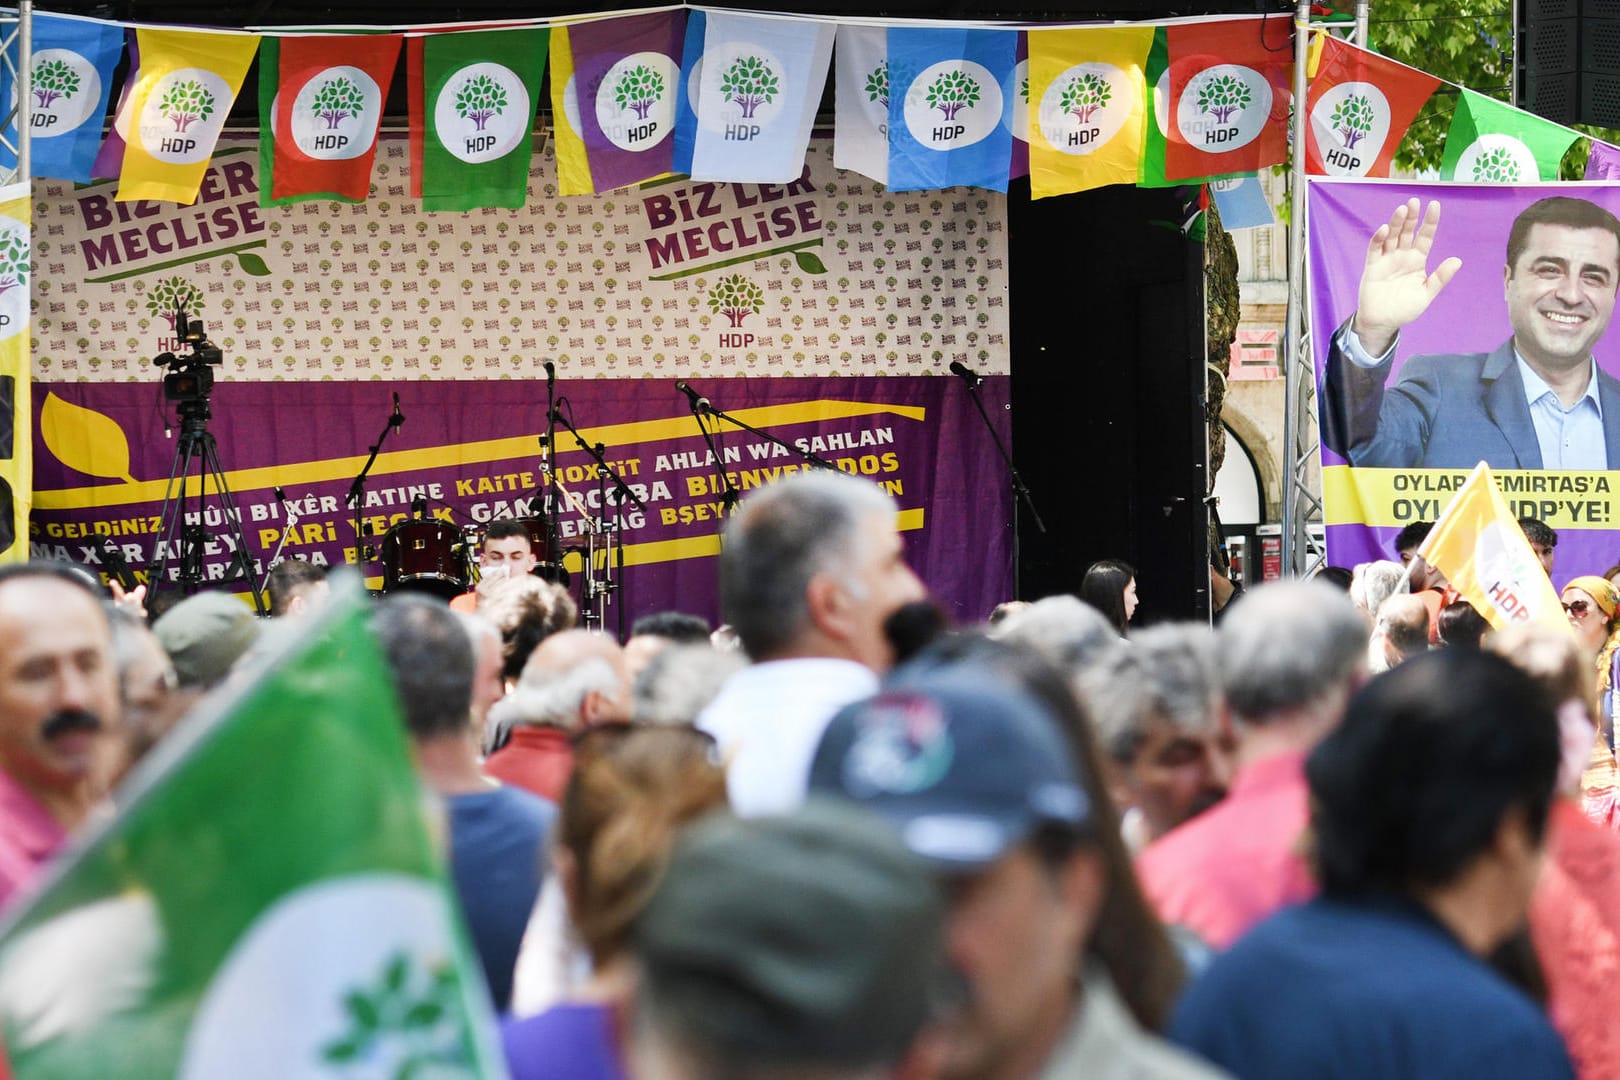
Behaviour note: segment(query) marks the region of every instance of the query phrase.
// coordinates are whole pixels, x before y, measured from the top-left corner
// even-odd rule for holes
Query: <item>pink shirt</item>
[[[7,774],[0,769],[0,907],[6,906],[22,888],[34,878],[42,866],[66,841],[67,833],[50,813]]]
[[[1308,791],[1304,773],[1305,751],[1278,754],[1248,766],[1236,776],[1225,801],[1163,836],[1142,852],[1135,864],[1145,892],[1163,920],[1189,928],[1216,949],[1226,949],[1255,923],[1286,905],[1311,898],[1318,889],[1298,848],[1308,823]]]

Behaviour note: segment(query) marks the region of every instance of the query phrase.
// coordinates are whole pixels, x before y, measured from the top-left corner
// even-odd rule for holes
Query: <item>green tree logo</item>
[[[365,103],[365,95],[361,88],[349,78],[340,75],[327,79],[319,88],[310,105],[311,112],[317,117],[325,121],[327,130],[335,129],[344,119],[360,115]]]
[[[1098,110],[1104,107],[1112,97],[1112,88],[1108,80],[1094,73],[1086,72],[1067,82],[1060,96],[1060,105],[1063,111],[1074,115],[1080,124],[1089,124]]]
[[[1375,114],[1371,99],[1365,94],[1350,94],[1337,104],[1330,115],[1330,122],[1340,136],[1346,148],[1352,150],[1372,130]]]
[[[954,120],[962,109],[974,107],[981,100],[981,89],[977,80],[959,70],[942,72],[927,89],[925,99],[927,106],[940,110],[946,120]]]
[[[870,102],[878,103],[887,110],[890,102],[890,90],[889,67],[886,59],[872,69],[867,76],[865,86],[865,91]]]
[[[664,77],[652,68],[645,65],[639,65],[622,74],[615,87],[614,101],[620,108],[634,111],[639,119],[646,120],[649,111],[662,97],[665,91]]]
[[[447,965],[432,972],[416,970],[405,953],[396,953],[387,963],[374,988],[356,987],[344,997],[343,1004],[348,1023],[347,1031],[322,1046],[322,1059],[329,1065],[342,1067],[357,1063],[392,1063],[393,1072],[367,1075],[390,1075],[396,1080],[430,1076],[445,1079],[474,1076],[469,1034],[458,1001],[460,986],[454,968]]]
[[[1252,94],[1244,80],[1232,75],[1220,75],[1205,81],[1199,89],[1197,103],[1201,111],[1214,116],[1219,124],[1227,124],[1235,113],[1252,103]]]
[[[752,118],[759,106],[771,103],[781,91],[779,78],[765,59],[756,55],[748,55],[735,60],[721,77],[720,88],[725,99],[735,102],[741,107],[743,118]]]
[[[741,274],[734,274],[720,279],[707,293],[707,302],[711,311],[725,315],[733,328],[739,327],[747,316],[761,311],[764,304],[764,291]]]
[[[509,103],[506,89],[489,76],[481,74],[467,80],[455,94],[454,105],[457,115],[464,119],[472,119],[477,131],[483,131],[488,121],[502,113]]]
[[[16,287],[26,286],[30,269],[29,236],[27,230],[12,228],[0,234],[0,295]]]
[[[1030,94],[1030,86],[1028,77],[1026,76],[1020,81],[1019,94],[1024,103],[1028,105]]]
[[[159,111],[174,123],[177,132],[185,132],[192,123],[206,119],[215,112],[216,96],[198,80],[185,80],[172,84],[159,99]]]
[[[32,69],[32,91],[41,109],[49,108],[57,99],[69,98],[81,88],[81,76],[73,67],[63,60],[53,59],[37,62]]]
[[[205,308],[201,289],[179,276],[160,280],[149,289],[146,295],[146,307],[151,315],[166,319],[172,333],[179,313],[184,310],[189,316],[195,316]]]
[[[1474,164],[1471,179],[1488,183],[1515,183],[1522,179],[1521,167],[1509,147],[1494,147],[1479,155]]]

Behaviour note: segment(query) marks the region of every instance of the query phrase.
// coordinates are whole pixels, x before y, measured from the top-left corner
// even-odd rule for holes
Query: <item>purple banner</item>
[[[672,167],[674,122],[686,17],[682,10],[580,23],[567,29],[574,66],[581,135],[586,145],[592,181],[597,190],[605,192],[669,172]]]
[[[391,412],[391,393],[397,390],[405,424],[385,441],[367,483],[365,519],[375,545],[397,526],[394,562],[435,575],[448,570],[449,547],[492,520],[524,515],[542,479],[540,446],[547,396],[544,381],[442,381],[398,382],[220,382],[213,392],[211,434],[236,501],[256,575],[285,535],[284,554],[336,565],[354,561],[355,518],[344,497]],[[895,496],[910,562],[957,620],[977,620],[1012,593],[1011,504],[1007,473],[958,379],[899,375],[885,378],[731,378],[700,385],[718,408],[886,487]],[[673,608],[716,617],[715,562],[722,511],[720,481],[695,421],[673,388],[641,379],[558,382],[559,408],[606,457],[646,505],[624,513],[622,592],[626,620]],[[34,556],[65,558],[106,572],[101,546],[109,537],[132,567],[143,570],[158,548],[158,524],[182,429],[153,384],[36,383],[35,502],[30,528]],[[563,486],[589,513],[565,505],[557,522],[564,550],[585,547],[588,523],[603,501],[592,461],[561,426],[552,463]],[[804,467],[801,456],[724,423],[718,439],[732,482],[744,492]],[[198,517],[207,535],[202,571],[212,581],[225,577],[232,549],[216,495],[209,494]],[[989,377],[981,391],[1003,439],[1010,439],[1007,377]],[[445,527],[410,520],[414,497]],[[365,575],[376,588],[390,566],[368,561]],[[289,531],[276,487],[295,509],[298,524]],[[170,543],[166,578],[179,572],[178,543]],[[569,554],[578,596],[580,556]]]
[[[1329,563],[1347,566],[1374,558],[1394,558],[1393,537],[1406,523],[1435,520],[1477,462],[1488,462],[1516,516],[1540,518],[1559,533],[1554,584],[1584,573],[1602,574],[1620,556],[1620,517],[1613,494],[1620,463],[1620,337],[1607,332],[1620,279],[1620,185],[1483,186],[1315,180],[1310,186],[1311,336],[1319,382],[1324,504]],[[1403,204],[1413,199],[1441,210],[1425,253],[1425,230],[1369,248],[1369,241]],[[1353,319],[1369,340],[1346,336]],[[1510,263],[1510,234],[1519,237]]]

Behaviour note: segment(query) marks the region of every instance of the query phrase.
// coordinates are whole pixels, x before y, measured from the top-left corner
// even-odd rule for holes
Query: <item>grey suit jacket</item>
[[[1539,444],[1510,339],[1491,353],[1423,355],[1407,360],[1394,384],[1384,388],[1394,357],[1373,368],[1360,368],[1340,353],[1336,333],[1323,378],[1322,443],[1357,466],[1400,468],[1471,468],[1482,459],[1494,469],[1542,469]],[[1620,382],[1598,367],[1597,376],[1608,469],[1620,471]]]

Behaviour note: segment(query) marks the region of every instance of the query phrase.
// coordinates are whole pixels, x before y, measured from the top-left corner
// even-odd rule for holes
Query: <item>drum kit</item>
[[[435,518],[420,516],[397,523],[386,532],[380,546],[384,592],[416,591],[434,594],[449,599],[466,592],[477,583],[478,553],[487,527],[477,524],[460,526]],[[531,547],[538,560],[532,574],[568,586],[570,578],[562,563],[563,550],[554,551],[550,531],[541,515],[514,519],[525,527]]]

